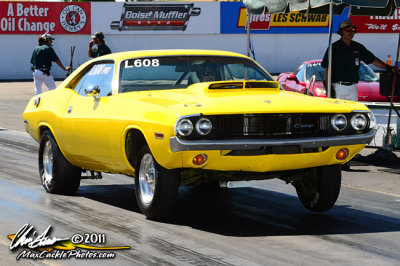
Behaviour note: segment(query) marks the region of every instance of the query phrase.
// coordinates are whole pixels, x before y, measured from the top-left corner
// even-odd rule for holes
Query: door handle
[[[72,106],[69,106],[68,109],[67,113],[68,112],[69,115],[72,111]]]

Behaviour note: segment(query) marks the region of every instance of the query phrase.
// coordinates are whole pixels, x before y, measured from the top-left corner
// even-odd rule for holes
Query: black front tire
[[[319,167],[312,172],[312,174],[306,177],[302,178],[302,180],[294,182],[294,185],[299,199],[306,208],[312,211],[319,212],[327,211],[333,207],[337,200],[340,191],[341,183],[341,165],[331,165]]]
[[[60,150],[50,130],[46,130],[42,135],[40,140],[39,155],[39,171],[41,183],[47,192],[55,194],[63,194],[67,195],[74,194],[79,188],[81,177],[81,169],[69,163]]]
[[[178,190],[180,182],[180,170],[176,169],[168,170],[157,163],[147,145],[145,145],[140,150],[137,163],[135,169],[135,189],[138,206],[148,219],[160,220],[167,217],[172,211],[175,208],[178,194]]]

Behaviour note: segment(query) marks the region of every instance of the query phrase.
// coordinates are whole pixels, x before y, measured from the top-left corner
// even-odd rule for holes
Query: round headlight
[[[202,118],[198,120],[196,124],[196,130],[199,135],[206,135],[210,133],[212,129],[212,125],[211,121],[207,118]]]
[[[361,131],[365,129],[368,123],[367,119],[364,114],[357,114],[353,115],[350,121],[350,123],[353,129],[354,129],[357,131]]]
[[[374,114],[371,112],[369,112],[368,115],[370,123],[369,122],[369,127],[370,129],[374,129],[377,128],[376,118]]]
[[[193,126],[192,122],[188,119],[183,119],[179,121],[176,126],[176,133],[180,135],[181,136],[185,137],[189,136],[192,132],[193,130]]]
[[[315,89],[314,88],[314,92],[315,96],[326,96],[326,90],[324,88],[318,87]]]
[[[347,124],[347,117],[342,114],[335,114],[331,119],[331,124],[333,128],[337,131],[342,131],[346,128]]]

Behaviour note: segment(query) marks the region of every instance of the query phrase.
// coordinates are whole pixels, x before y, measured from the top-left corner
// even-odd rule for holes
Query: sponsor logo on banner
[[[123,6],[120,20],[111,22],[110,28],[113,30],[124,31],[162,30],[176,30],[185,31],[191,16],[198,16],[201,12],[201,8],[195,7],[193,3],[189,4],[145,4],[125,3]]]
[[[396,9],[393,15],[389,17],[387,16],[349,16],[355,26],[357,27],[357,32],[362,33],[400,33],[400,9]]]
[[[268,30],[270,27],[271,14],[269,13],[266,13],[258,15],[250,14],[250,28],[253,30]],[[245,8],[240,8],[239,13],[237,25],[237,27],[244,27],[247,31],[247,13]]]
[[[79,31],[86,25],[87,17],[86,13],[84,9],[77,5],[68,5],[62,9],[59,17],[60,19],[60,23],[65,30],[69,32],[77,32]]]
[[[79,34],[91,34],[90,21],[90,3],[76,3],[72,4],[64,3],[36,2],[0,2],[0,34],[42,34],[46,32],[53,34],[68,34],[72,33]]]
[[[250,28],[253,30],[268,30],[272,27],[327,27],[329,23],[329,15],[323,14],[308,14],[296,12],[292,12],[288,13],[282,13],[274,14],[266,13],[258,15],[250,14]],[[247,17],[246,8],[240,8],[239,13],[237,24],[237,27],[245,27],[247,30]]]

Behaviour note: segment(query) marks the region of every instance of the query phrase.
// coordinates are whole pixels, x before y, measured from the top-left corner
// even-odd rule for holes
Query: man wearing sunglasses
[[[372,64],[379,68],[390,70],[394,67],[387,65],[373,54],[361,44],[353,40],[354,36],[357,31],[356,28],[350,20],[346,20],[340,24],[337,32],[342,38],[332,44],[332,87],[337,98],[347,100],[358,101],[357,84],[359,80],[359,68],[362,60],[367,64]],[[325,70],[325,80],[328,76],[328,67],[329,59],[328,57],[329,47],[325,54],[322,62],[322,66]]]
[[[206,82],[215,81],[216,79],[216,70],[215,66],[214,66],[210,64],[206,64],[203,69],[203,71],[199,71],[198,74],[198,76],[201,82]]]

